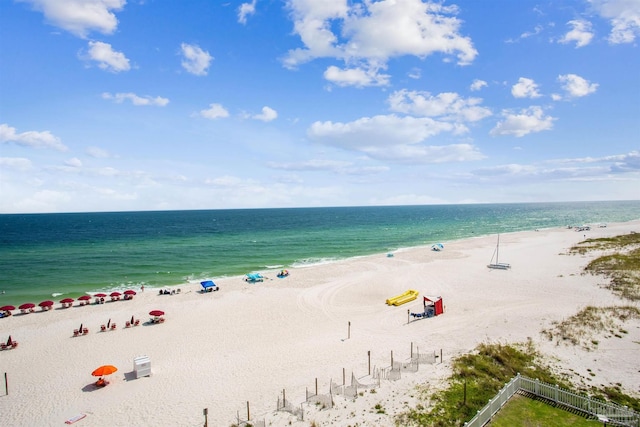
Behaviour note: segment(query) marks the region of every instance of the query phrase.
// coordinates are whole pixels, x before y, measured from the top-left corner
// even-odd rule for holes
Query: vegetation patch
[[[482,344],[471,354],[461,356],[453,361],[453,371],[449,381],[449,387],[445,390],[429,395],[426,388],[420,390],[420,398],[425,403],[396,416],[396,426],[443,426],[462,425],[469,420],[509,381],[519,373],[525,376],[566,388],[570,385],[552,374],[551,370],[543,365],[532,343],[528,343],[519,345]]]
[[[543,401],[533,399],[524,396],[516,395],[505,404],[488,426],[494,427],[528,426],[561,427],[571,426],[574,427],[589,427],[602,426],[601,422],[555,407]]]
[[[558,344],[563,343],[570,345],[578,345],[587,350],[591,350],[596,348],[599,342],[594,336],[604,332],[618,337],[620,333],[625,333],[621,326],[627,320],[640,318],[640,309],[634,306],[620,306],[600,307],[588,306],[576,314],[560,322],[554,322],[550,329],[544,329],[541,333],[551,341],[556,340]]]
[[[614,294],[632,301],[640,301],[640,233],[631,233],[613,237],[594,239],[588,239],[571,248],[569,252],[583,254],[595,250],[599,251],[616,250],[614,254],[606,254],[591,261],[585,268],[585,272],[605,276],[611,280],[607,286]]]

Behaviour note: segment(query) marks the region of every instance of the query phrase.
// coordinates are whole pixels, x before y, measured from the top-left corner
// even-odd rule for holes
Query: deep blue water
[[[411,206],[185,211],[0,215],[0,292],[0,305],[51,299],[53,293],[76,297],[84,293],[141,286],[158,287],[243,274],[259,270],[325,262],[357,256],[481,235],[590,223],[630,221],[640,218],[640,201],[616,202]]]

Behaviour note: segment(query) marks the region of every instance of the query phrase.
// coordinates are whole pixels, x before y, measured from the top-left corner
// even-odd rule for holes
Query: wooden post
[[[351,323],[349,320],[348,325],[348,339],[350,339],[350,329]]]
[[[283,407],[286,407],[286,392],[284,388],[283,391]]]
[[[203,410],[203,414],[205,418],[205,420],[204,427],[208,427],[208,408],[204,408]]]
[[[8,394],[8,385],[7,374],[5,371],[4,375],[5,381],[5,390],[7,396]]]
[[[467,384],[466,377],[464,383],[463,400],[463,405],[465,405],[466,407],[467,393]]]
[[[413,358],[413,342],[411,342],[411,344],[410,357]]]
[[[343,387],[346,383],[346,379],[345,368],[343,368]]]
[[[316,376],[315,381],[315,395],[318,395],[318,380]]]
[[[393,350],[391,350],[391,367],[393,370]]]
[[[410,323],[410,309],[407,309],[407,324]]]
[[[368,375],[371,375],[371,371],[370,354],[372,352],[368,351]]]
[[[442,363],[443,362],[442,357],[442,349],[440,349],[440,363]]]
[[[247,420],[249,421],[251,419],[250,414],[250,410],[249,401],[247,401]]]

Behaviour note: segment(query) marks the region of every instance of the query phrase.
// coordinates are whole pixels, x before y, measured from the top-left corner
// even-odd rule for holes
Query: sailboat
[[[511,268],[511,265],[507,263],[500,263],[499,260],[499,234],[498,237],[496,248],[490,262],[487,267],[491,269],[499,269],[506,270]],[[495,264],[493,261],[495,256]]]

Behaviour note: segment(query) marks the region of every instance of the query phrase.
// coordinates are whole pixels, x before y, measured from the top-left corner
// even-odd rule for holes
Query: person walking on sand
[[[141,285],[141,292],[144,292],[144,285]]]

